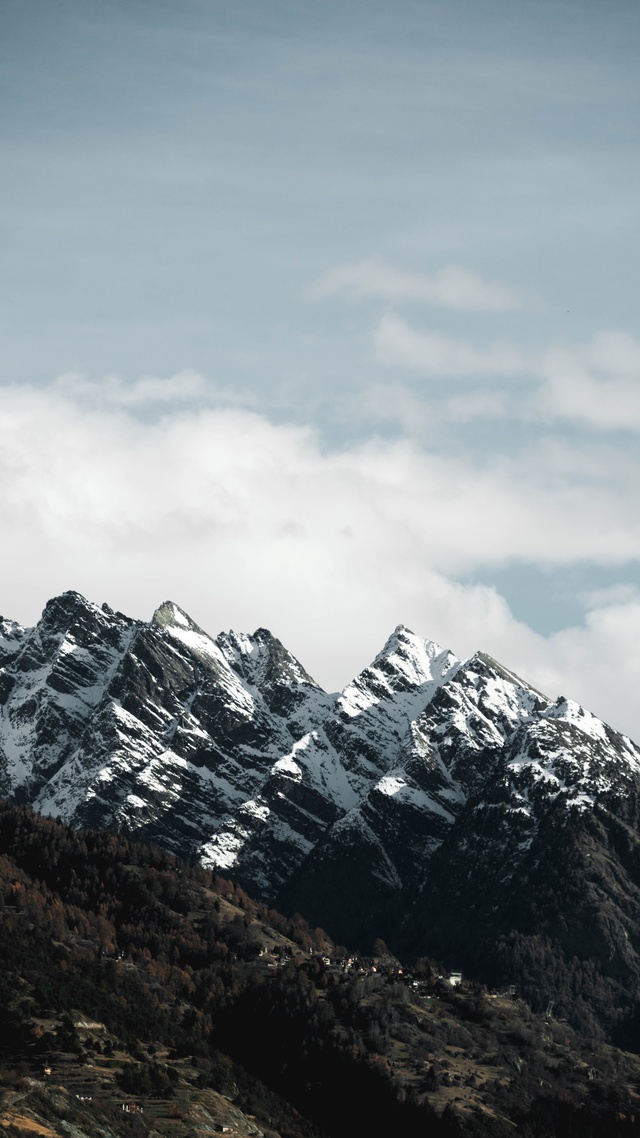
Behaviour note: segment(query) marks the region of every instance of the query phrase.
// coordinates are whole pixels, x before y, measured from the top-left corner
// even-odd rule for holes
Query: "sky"
[[[0,358],[0,612],[33,625],[49,597],[70,588],[143,620],[170,597],[209,632],[270,627],[325,688],[338,689],[370,661],[399,622],[464,656],[483,649],[548,693],[577,699],[619,729],[640,740],[640,320],[640,6],[632,0],[349,0],[0,0],[0,317],[3,349]]]

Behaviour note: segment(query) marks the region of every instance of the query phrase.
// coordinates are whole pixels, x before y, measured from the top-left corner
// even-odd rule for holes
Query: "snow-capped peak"
[[[437,688],[454,674],[461,662],[448,650],[442,649],[436,642],[419,637],[403,625],[398,625],[372,663],[349,684],[338,697],[337,703],[340,711],[349,716],[354,716],[379,703],[399,700],[404,714],[411,712],[411,719],[422,711]],[[406,699],[400,698],[406,692]]]
[[[176,640],[198,658],[214,662],[228,670],[228,664],[214,639],[206,633],[190,618],[188,614],[172,601],[165,601],[153,614],[151,625],[162,629],[171,639]]]
[[[41,622],[44,627],[65,625],[87,612],[98,618],[102,617],[102,611],[99,606],[90,601],[77,591],[69,590],[49,600],[45,606],[42,615]]]
[[[545,716],[550,719],[564,720],[575,725],[579,730],[595,739],[606,741],[611,733],[611,729],[607,727],[604,723],[581,705],[570,699],[560,696],[546,711]]]
[[[251,635],[231,631],[217,635],[216,642],[230,665],[247,681],[257,687],[261,687],[266,683],[270,685],[276,683],[298,685],[303,684],[318,688],[317,684],[297,660],[269,630],[261,627]]]
[[[0,617],[0,661],[6,656],[13,655],[19,648],[22,641],[28,630],[22,627],[21,625],[14,621]]]
[[[168,600],[160,605],[154,612],[151,623],[159,626],[168,630],[173,628],[186,629],[202,633],[202,631],[185,611],[180,608],[175,602]]]
[[[437,642],[418,636],[401,623],[395,629],[373,661],[371,667],[376,668],[388,675],[395,674],[397,678],[404,677],[409,684],[418,684],[437,679],[445,673],[450,674],[452,667],[460,661],[451,652],[442,648]]]

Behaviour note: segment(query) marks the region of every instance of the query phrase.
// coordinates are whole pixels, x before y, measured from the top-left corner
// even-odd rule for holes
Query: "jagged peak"
[[[231,629],[226,632],[219,633],[216,640],[220,647],[232,653],[236,656],[251,657],[256,656],[263,644],[270,642],[272,638],[271,633],[265,629],[259,629],[252,634],[240,632]]]
[[[456,656],[436,642],[419,636],[403,624],[399,624],[390,635],[382,649],[376,656],[370,666],[371,669],[387,673],[391,671],[402,673],[407,679],[416,684],[433,679],[435,674],[440,674],[443,669],[448,669],[459,662]]]
[[[516,673],[502,664],[489,654],[478,650],[463,665],[465,669],[483,671],[488,669],[505,681],[523,689],[533,692],[546,702],[551,703],[550,697],[535,687]]]
[[[202,633],[202,630],[183,609],[171,600],[167,600],[157,607],[152,617],[151,623],[166,629],[170,629],[174,627],[197,632]]]
[[[68,590],[48,600],[42,614],[42,619],[46,621],[61,613],[73,615],[80,610],[100,612],[99,608],[76,590]]]
[[[46,636],[62,634],[69,635],[74,627],[86,625],[96,629],[115,622],[129,625],[136,623],[121,614],[109,611],[88,600],[83,594],[75,590],[69,590],[47,601],[37,628],[37,634]]]
[[[225,671],[229,672],[229,664],[215,639],[207,633],[181,608],[174,602],[169,600],[164,602],[155,610],[150,625],[159,629],[172,640],[176,641],[192,655],[204,662],[209,668],[213,661],[218,668],[221,664]]]
[[[267,628],[260,626],[253,634],[253,639],[261,643],[269,643],[274,642],[280,643],[274,635]]]
[[[26,628],[14,620],[0,616],[0,637],[4,637],[12,639],[21,637],[27,630]]]
[[[373,665],[390,656],[396,654],[403,656],[417,652],[421,655],[426,655],[431,661],[446,652],[438,642],[420,636],[415,633],[404,624],[398,624],[374,659]]]
[[[216,643],[231,666],[235,668],[249,682],[259,686],[265,681],[282,680],[286,683],[301,684],[308,684],[314,687],[318,686],[293,654],[267,628],[259,627],[252,635],[233,631],[220,633],[216,639]]]
[[[543,712],[546,719],[562,721],[574,725],[583,733],[593,738],[611,742],[614,737],[629,744],[636,753],[638,750],[637,745],[626,736],[612,728],[579,703],[564,696],[559,696],[555,702]]]
[[[454,674],[460,663],[457,657],[434,642],[418,636],[401,623],[396,628],[370,666],[364,669],[338,696],[337,705],[340,712],[351,718],[375,704],[392,701],[402,692],[416,705],[411,710],[412,715],[420,713],[437,688]],[[408,705],[403,700],[401,718],[409,714]]]
[[[18,622],[0,616],[0,665],[3,665],[18,652],[25,638],[31,630],[22,627]]]

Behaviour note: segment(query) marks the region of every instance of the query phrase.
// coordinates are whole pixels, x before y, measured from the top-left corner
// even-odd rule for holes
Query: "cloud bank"
[[[455,395],[449,406],[453,418],[510,414],[515,419],[544,422],[568,421],[597,430],[640,431],[640,342],[627,334],[617,332],[601,333],[585,344],[571,345],[552,345],[539,353],[525,353],[509,342],[498,342],[485,347],[478,347],[434,330],[418,330],[402,317],[386,314],[372,331],[373,358],[382,366],[410,372],[425,379],[448,380],[483,380],[485,387],[493,381],[518,380],[507,393],[496,390],[492,399],[484,391],[480,399],[466,396],[464,409]]]
[[[588,458],[564,442],[542,442],[524,456],[475,461],[429,451],[408,440],[372,440],[327,451],[313,429],[276,423],[246,410],[212,406],[171,411],[152,420],[137,415],[108,380],[105,398],[88,403],[71,384],[58,382],[47,389],[7,387],[0,389],[0,524],[4,536],[4,614],[32,623],[43,606],[42,581],[46,577],[49,595],[71,587],[146,619],[156,604],[171,596],[209,631],[269,626],[328,688],[340,686],[370,660],[399,621],[465,655],[481,647],[550,693],[573,696],[622,729],[640,736],[636,696],[640,675],[640,599],[632,592],[595,595],[585,625],[542,638],[515,618],[495,588],[462,585],[457,578],[478,568],[521,560],[550,565],[572,564],[582,559],[613,566],[640,557],[640,534],[632,524],[640,491],[639,466],[631,464],[612,478],[610,451],[593,449]],[[185,382],[175,377],[133,388],[136,403]]]

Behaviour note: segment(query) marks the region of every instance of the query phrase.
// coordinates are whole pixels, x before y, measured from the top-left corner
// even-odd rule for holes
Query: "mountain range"
[[[271,632],[207,634],[173,602],[162,603],[149,622],[138,621],[69,592],[50,601],[34,629],[0,620],[0,793],[78,828],[89,826],[124,832],[231,877],[263,902],[303,915],[349,945],[366,945],[382,934],[396,950],[416,955],[427,951],[481,976],[515,980],[534,1002],[553,997],[585,1028],[634,1036],[640,1031],[640,748],[570,699],[548,697],[483,652],[465,660],[399,625],[372,663],[339,693],[325,693]]]

